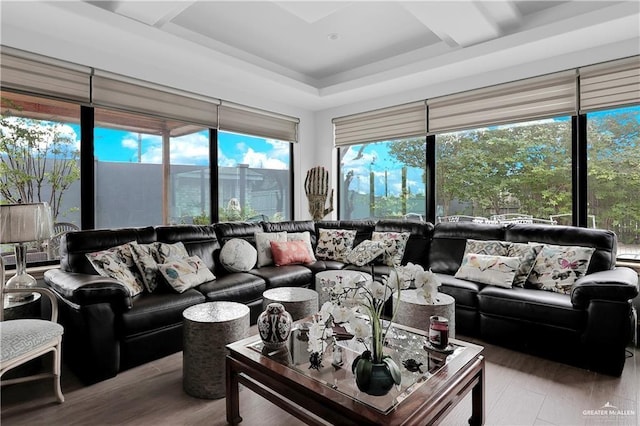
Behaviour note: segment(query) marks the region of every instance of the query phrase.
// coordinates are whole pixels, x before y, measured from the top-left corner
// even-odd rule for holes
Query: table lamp
[[[26,204],[0,204],[0,244],[15,243],[16,273],[5,284],[6,288],[23,288],[28,289],[36,287],[36,279],[26,272],[27,247],[25,243],[49,239],[52,235],[52,218],[50,206],[46,203],[30,203]],[[13,293],[8,296],[11,301],[17,301],[26,300],[32,296],[31,292]]]

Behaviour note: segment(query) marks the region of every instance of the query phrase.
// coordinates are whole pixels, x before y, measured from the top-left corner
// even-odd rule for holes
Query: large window
[[[344,219],[383,218],[407,218],[420,220],[425,218],[426,200],[426,143],[423,137],[346,146],[340,148],[340,204],[339,218]]]
[[[76,104],[4,91],[0,92],[2,103],[2,114],[0,118],[0,203],[41,202],[48,202],[52,209],[54,225],[54,234],[61,229],[79,227],[80,197],[79,138],[80,107]],[[57,259],[59,238],[55,235],[51,240],[31,243],[26,261],[31,264]],[[15,262],[13,258],[13,247],[4,244],[0,250],[6,263],[11,264]]]
[[[631,107],[587,113],[588,175],[588,201],[589,225],[614,231],[618,237],[618,254],[621,259],[640,260],[640,185],[640,106]]]
[[[94,134],[95,180],[96,211],[95,228],[107,228],[184,223],[210,223],[209,170],[209,133],[208,129],[174,121],[104,109],[96,108]]]
[[[247,220],[252,221],[264,220],[278,221],[291,219],[291,176],[290,172],[291,156],[291,143],[282,141],[228,132],[218,131],[218,187],[219,221]]]
[[[552,215],[572,214],[571,139],[571,122],[569,118],[551,119],[436,135],[436,216],[439,221],[475,220],[480,222],[484,220],[504,220],[508,218],[531,218],[538,222],[550,221]]]

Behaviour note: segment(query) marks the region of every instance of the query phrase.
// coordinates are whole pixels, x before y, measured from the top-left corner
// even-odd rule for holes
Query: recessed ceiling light
[[[327,36],[329,40],[334,41],[339,39],[340,37],[338,33],[331,33]]]

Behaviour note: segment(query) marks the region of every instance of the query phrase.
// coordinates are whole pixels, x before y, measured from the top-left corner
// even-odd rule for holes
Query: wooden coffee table
[[[362,393],[357,389],[350,365],[361,349],[352,341],[342,341],[344,364],[339,368],[332,366],[330,353],[325,353],[321,370],[309,369],[308,359],[291,359],[292,352],[285,348],[277,352],[269,352],[263,349],[259,336],[253,336],[227,346],[229,352],[226,362],[226,391],[227,421],[231,424],[237,424],[242,421],[239,410],[239,384],[243,385],[308,424],[316,425],[327,424],[356,425],[373,424],[396,425],[423,425],[440,422],[470,391],[472,395],[472,411],[469,423],[473,425],[484,424],[484,366],[483,347],[456,339],[450,339],[454,352],[447,357],[444,365],[433,363],[428,367],[429,353],[422,347],[426,341],[426,332],[400,325],[394,325],[387,338],[386,354],[391,355],[402,370],[402,383],[384,396],[376,397]],[[411,372],[402,366],[402,361],[410,358],[423,363],[420,372]]]

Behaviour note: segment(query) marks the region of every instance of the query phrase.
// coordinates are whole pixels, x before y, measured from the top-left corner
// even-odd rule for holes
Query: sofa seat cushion
[[[231,274],[217,277],[216,280],[202,285],[197,288],[200,292],[206,296],[207,301],[233,301],[246,304],[262,298],[262,294],[266,289],[266,282],[261,278],[253,274],[241,272]]]
[[[436,276],[441,280],[441,285],[438,290],[438,291],[454,297],[456,303],[456,307],[467,307],[475,310],[478,306],[478,294],[483,285],[473,282],[456,278],[452,275],[436,273]]]
[[[522,321],[536,322],[574,330],[580,330],[584,328],[587,314],[584,310],[574,309],[568,295],[533,289],[515,288],[508,289],[491,286],[487,286],[478,293],[479,309],[480,313],[489,315],[515,319]]]
[[[144,293],[134,298],[132,308],[122,313],[122,336],[131,336],[141,333],[145,333],[182,323],[182,312],[187,308],[196,304],[205,302],[205,298],[203,294],[194,289],[190,289],[178,294],[172,291],[148,293]]]
[[[298,287],[307,286],[312,283],[313,275],[310,269],[305,266],[299,265],[287,265],[283,266],[271,266],[253,269],[249,273],[253,274],[265,280],[267,284],[267,288],[282,287]]]

